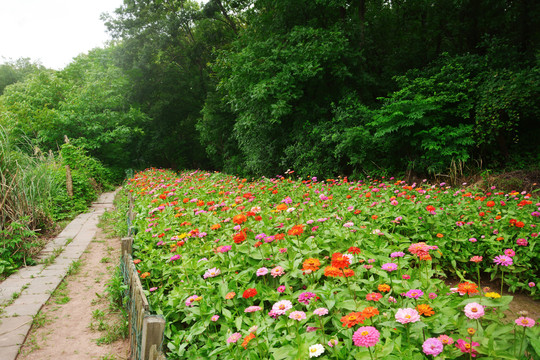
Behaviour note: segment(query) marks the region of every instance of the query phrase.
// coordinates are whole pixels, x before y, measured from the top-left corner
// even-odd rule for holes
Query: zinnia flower
[[[316,294],[315,294],[311,292],[304,292],[299,295],[298,301],[306,305],[308,305],[311,299],[316,297]]]
[[[257,295],[257,290],[254,288],[249,288],[243,292],[243,298],[247,299],[248,298],[255,297],[253,296]]]
[[[315,357],[317,357],[324,353],[324,348],[322,344],[316,344],[309,347],[309,356],[310,358]]]
[[[496,263],[498,265],[505,266],[509,266],[513,264],[513,259],[510,257],[506,255],[499,255],[494,258],[494,263]]]
[[[261,267],[263,268],[259,268],[256,273],[257,276],[263,276],[267,274],[268,273],[268,269],[265,267]]]
[[[483,305],[474,302],[466,305],[464,309],[464,312],[467,317],[471,319],[477,319],[483,316],[484,314],[484,309]]]
[[[423,315],[428,317],[434,314],[434,312],[432,308],[427,304],[420,304],[416,306],[416,309],[420,315]]]
[[[220,269],[213,267],[215,268],[208,269],[203,276],[204,279],[206,279],[210,277],[214,277],[219,275],[221,273]]]
[[[478,287],[475,283],[467,282],[463,282],[465,283],[460,283],[458,286],[458,292],[462,295],[468,294],[469,295],[473,295],[479,292],[477,288]]]
[[[476,357],[476,350],[472,347],[480,345],[476,342],[469,343],[464,340],[460,339],[458,339],[456,345],[461,351],[463,353],[471,353],[471,357]]]
[[[389,272],[397,270],[398,266],[397,264],[393,263],[386,263],[382,265],[381,269]]]
[[[515,320],[515,323],[520,326],[527,327],[533,327],[535,324],[535,320],[534,320],[531,318],[522,316]]]
[[[426,355],[431,355],[436,356],[440,354],[443,350],[443,344],[439,339],[435,338],[427,338],[422,345],[423,351]]]
[[[351,327],[360,323],[363,323],[365,319],[361,312],[352,312],[347,315],[343,316],[340,320],[342,322],[342,326],[344,327],[351,328]]]
[[[250,313],[258,311],[260,311],[263,309],[259,306],[249,306],[249,307],[245,309],[245,313]]]
[[[417,299],[419,298],[424,294],[422,290],[416,289],[411,289],[407,293],[406,292],[404,296],[415,299]]]
[[[292,319],[299,321],[306,319],[306,314],[302,311],[294,311],[289,314],[289,318]]]
[[[318,270],[320,266],[320,262],[318,259],[312,258],[308,258],[303,262],[303,266],[302,270],[304,271],[309,270],[314,271]]]
[[[329,309],[323,308],[318,308],[313,311],[313,314],[320,316],[322,316],[327,315],[329,311],[327,310]]]
[[[437,338],[441,341],[442,344],[446,345],[450,345],[454,343],[454,339],[450,337],[447,335],[441,335]]]
[[[376,345],[379,341],[380,335],[379,331],[375,328],[371,326],[364,326],[366,327],[361,327],[356,330],[352,338],[354,342],[355,346],[364,347],[371,347]]]
[[[416,322],[420,320],[420,316],[416,309],[408,308],[401,308],[403,309],[398,309],[398,310],[395,316],[396,321],[400,322],[402,324],[412,323]]]
[[[273,305],[272,310],[275,314],[279,315],[283,315],[285,312],[293,307],[291,301],[287,300],[282,300],[277,302]]]
[[[235,343],[242,337],[240,333],[236,332],[238,333],[234,333],[228,338],[227,343]]]
[[[279,266],[277,266],[271,270],[271,275],[275,278],[284,274],[284,270],[283,267]]]

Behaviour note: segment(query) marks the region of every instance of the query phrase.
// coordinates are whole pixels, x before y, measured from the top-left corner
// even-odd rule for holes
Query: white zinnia
[[[324,353],[324,348],[322,344],[314,344],[316,345],[312,345],[309,349],[309,356],[310,358],[315,357],[317,357]]]

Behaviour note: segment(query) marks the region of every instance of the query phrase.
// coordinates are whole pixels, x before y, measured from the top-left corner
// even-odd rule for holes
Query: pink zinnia
[[[249,307],[245,309],[245,313],[250,313],[262,310],[263,309],[259,306],[249,306]]]
[[[400,322],[402,324],[412,323],[416,322],[420,320],[420,316],[416,309],[410,308],[401,308],[403,309],[398,309],[398,310],[395,316],[396,321]]]
[[[289,318],[299,321],[306,319],[306,314],[302,311],[294,311],[289,314]]]
[[[263,276],[267,274],[268,273],[268,269],[265,267],[261,267],[263,268],[259,268],[256,273],[257,276]]]
[[[211,317],[211,321],[215,322],[221,317],[218,315],[214,315]]]
[[[376,345],[379,341],[380,335],[379,331],[375,328],[371,326],[364,326],[366,327],[361,327],[357,329],[357,331],[353,334],[352,338],[355,346],[364,347],[371,347]]]
[[[482,261],[483,259],[483,257],[481,256],[474,256],[472,257],[471,257],[470,261],[473,262],[478,263]]]
[[[227,343],[235,343],[243,336],[239,333],[234,333],[227,339]]]
[[[523,238],[519,238],[516,240],[516,244],[520,246],[527,246],[528,244],[528,243],[527,239]]]
[[[484,314],[484,306],[480,304],[474,302],[466,305],[464,309],[465,314],[468,318],[473,319],[477,319],[481,318]]]
[[[512,257],[515,256],[515,251],[512,249],[506,249],[504,252],[506,256]]]
[[[292,304],[291,301],[287,300],[281,300],[274,304],[272,308],[272,312],[278,315],[282,315],[288,310],[292,308]]]
[[[515,323],[520,326],[527,327],[533,327],[535,324],[535,320],[531,319],[533,318],[523,317],[523,316],[515,320]]]
[[[284,270],[283,267],[279,266],[277,266],[271,270],[271,275],[275,278],[284,274]]]
[[[427,338],[422,345],[423,351],[426,355],[431,355],[436,356],[440,354],[443,350],[443,345],[441,341],[439,339],[435,338]]]
[[[442,344],[446,345],[450,345],[454,343],[454,339],[447,335],[440,335],[438,339],[440,340]]]
[[[381,269],[389,272],[397,270],[398,267],[397,264],[393,263],[386,263],[382,265]]]
[[[287,288],[283,285],[282,285],[278,287],[277,290],[278,293],[283,293],[286,289]]]
[[[318,308],[313,311],[313,312],[315,315],[322,316],[327,315],[329,311],[327,310],[329,309],[323,308]]]

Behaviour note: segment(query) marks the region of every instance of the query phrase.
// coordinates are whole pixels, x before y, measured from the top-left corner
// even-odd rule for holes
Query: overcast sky
[[[24,57],[28,57],[35,61],[39,60],[47,68],[60,69],[67,65],[75,57],[96,47],[103,47],[106,41],[110,39],[100,18],[100,14],[106,12],[112,12],[124,2],[121,0],[0,0],[0,63]]]

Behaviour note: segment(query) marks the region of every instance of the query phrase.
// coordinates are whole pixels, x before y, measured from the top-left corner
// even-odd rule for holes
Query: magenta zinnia
[[[357,329],[357,331],[353,334],[352,338],[354,342],[355,346],[364,347],[371,347],[375,345],[379,342],[380,333],[377,329],[371,326],[364,326],[366,327],[361,327]]]
[[[509,266],[513,264],[513,260],[511,257],[504,255],[499,255],[494,258],[494,263],[496,263],[498,265],[505,266]]]

